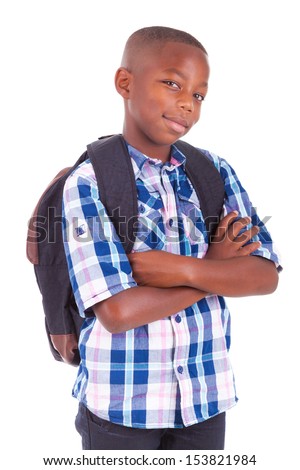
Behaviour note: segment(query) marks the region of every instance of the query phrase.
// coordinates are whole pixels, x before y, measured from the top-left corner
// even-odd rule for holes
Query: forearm
[[[255,256],[250,256],[246,257],[239,257],[220,260],[200,259],[185,257],[180,264],[181,268],[178,272],[178,276],[177,283],[204,290],[207,292],[225,296],[246,296],[253,295],[270,294],[276,289],[278,282],[278,274],[274,263],[261,257]]]
[[[165,289],[153,287],[134,287],[121,292],[95,305],[93,309],[96,316],[106,329],[112,333],[118,333],[162,319],[188,307],[205,297],[206,293],[190,287],[173,287]]]
[[[249,224],[251,218],[245,217],[235,222],[231,222],[236,218],[236,213],[232,212],[223,218],[218,227],[218,234],[210,245],[204,259],[200,259],[195,257],[173,254],[163,251],[152,250],[142,253],[132,253],[129,257],[135,279],[138,285],[167,288],[178,286],[188,286],[217,295],[230,296],[242,296],[266,294],[272,293],[276,289],[278,282],[278,274],[274,263],[259,256],[251,255],[254,251],[259,249],[261,244],[259,240],[252,241],[252,238],[258,234],[259,228],[254,226],[241,233],[241,230]]]

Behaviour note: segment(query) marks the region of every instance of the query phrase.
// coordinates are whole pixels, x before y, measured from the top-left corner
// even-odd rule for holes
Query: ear
[[[115,85],[116,89],[121,96],[125,99],[128,99],[129,97],[130,92],[130,88],[133,76],[132,75],[126,68],[122,67],[117,70],[117,71],[115,75]]]

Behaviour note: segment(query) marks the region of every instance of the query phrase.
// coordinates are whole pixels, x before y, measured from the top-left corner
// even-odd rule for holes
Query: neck
[[[156,144],[152,142],[143,140],[142,141],[136,138],[134,138],[127,133],[123,131],[123,136],[127,143],[148,157],[161,160],[164,163],[170,160],[171,144],[162,145]]]

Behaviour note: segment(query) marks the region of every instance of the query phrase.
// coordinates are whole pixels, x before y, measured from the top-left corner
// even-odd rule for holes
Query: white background
[[[208,51],[211,65],[210,91],[204,104],[201,120],[185,140],[224,156],[234,167],[262,218],[271,216],[268,226],[280,250],[284,267],[278,290],[270,296],[228,300],[232,313],[232,343],[231,358],[235,372],[239,402],[227,415],[226,453],[256,453],[258,462],[255,468],[268,469],[289,460],[291,468],[296,468],[299,418],[299,308],[297,275],[299,262],[298,237],[299,178],[295,166],[299,156],[299,27],[295,1],[211,1],[193,0],[164,2],[156,0],[146,2],[86,0],[18,1],[2,2],[0,15],[1,53],[1,180],[2,228],[1,232],[2,262],[1,396],[2,462],[6,461],[6,468],[42,468],[41,456],[68,456],[81,454],[81,444],[73,424],[78,403],[70,396],[77,369],[54,361],[49,351],[44,330],[41,301],[32,269],[25,256],[27,221],[40,194],[51,179],[61,168],[71,165],[85,149],[85,145],[99,136],[122,131],[123,104],[113,85],[114,74],[119,64],[125,41],[132,32],[144,26],[163,25],[186,30],[198,38]]]

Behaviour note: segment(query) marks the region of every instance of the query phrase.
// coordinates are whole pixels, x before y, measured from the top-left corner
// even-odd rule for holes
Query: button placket
[[[174,367],[178,380],[179,380],[185,376],[185,371],[187,363],[187,358],[186,354],[188,354],[187,346],[185,340],[185,333],[186,327],[184,319],[184,312],[182,311],[173,316],[172,319],[173,326],[175,337],[175,341],[176,347],[175,345]]]
[[[180,254],[179,251],[179,236],[177,224],[177,210],[176,199],[174,191],[167,168],[162,168],[161,179],[162,185],[165,191],[164,199],[165,219],[166,247],[166,251],[176,254]]]

